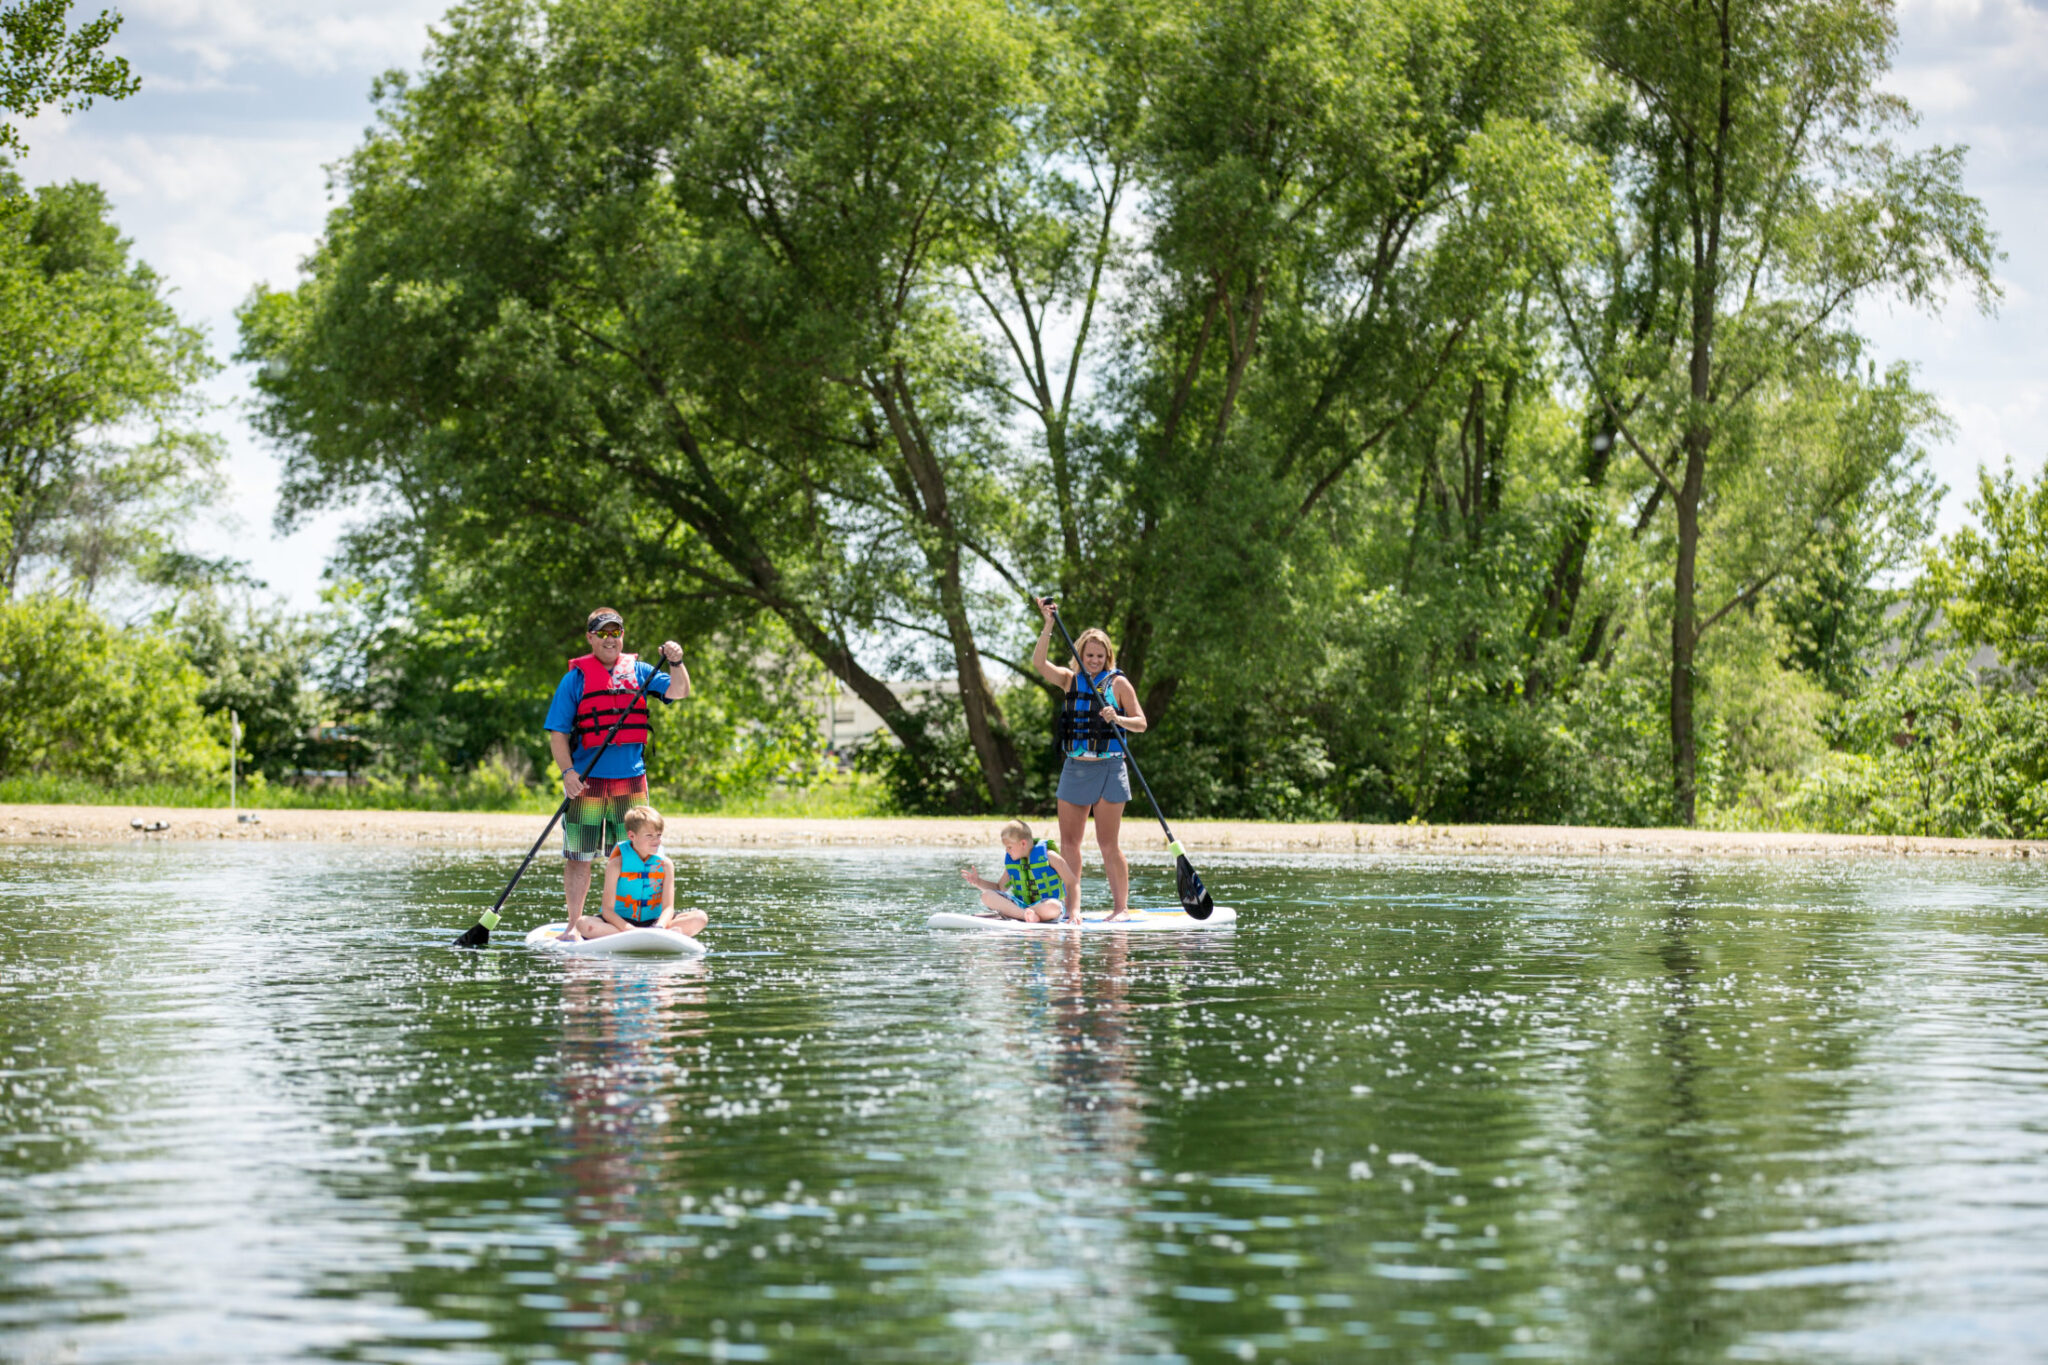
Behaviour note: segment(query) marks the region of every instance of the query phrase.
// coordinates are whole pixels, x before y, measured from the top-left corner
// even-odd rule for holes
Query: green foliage
[[[179,554],[174,533],[219,492],[219,443],[189,424],[199,408],[195,385],[215,371],[198,330],[179,322],[160,279],[144,264],[132,263],[98,186],[75,182],[23,194],[12,174],[0,169],[0,373],[7,380],[0,388],[0,598],[34,585],[88,598],[118,581],[190,579],[216,569]]]
[[[2048,659],[2040,594],[2048,582],[2048,477],[2031,487],[2021,483],[2008,461],[2002,472],[1980,469],[1978,497],[1969,504],[1980,525],[1964,527],[1925,551],[1925,570],[1906,605],[1919,609],[1901,616],[1892,628],[1901,656],[1845,700],[1826,725],[1836,751],[1776,804],[1743,813],[1742,818],[1849,832],[1994,837],[2048,836],[2048,702],[2038,690]],[[1973,669],[1969,657],[1985,644],[1995,649],[2000,664]]]
[[[73,29],[66,24],[72,0],[12,0],[0,5],[0,116],[0,155],[25,151],[13,119],[32,116],[51,104],[67,114],[88,107],[94,97],[122,99],[139,88],[125,59],[101,51],[119,29],[121,15],[107,11]]]
[[[477,802],[511,803],[524,790],[555,791],[543,718],[569,659],[588,650],[579,630],[588,606],[560,613],[563,630],[522,632],[505,627],[506,613],[521,603],[485,597],[470,574],[435,575],[431,595],[403,599],[388,582],[351,582],[328,594],[335,612],[313,668],[322,681],[323,720],[340,725],[353,742],[352,763],[376,784],[451,794],[437,797],[464,809]],[[654,707],[653,738],[646,750],[650,784],[689,807],[713,809],[764,798],[771,789],[802,791],[825,777],[817,719],[823,682],[815,665],[794,663],[789,637],[767,622],[734,626],[701,641],[684,641],[694,692],[687,701]],[[656,619],[629,606],[628,648],[648,658],[667,634]]]
[[[1701,821],[1710,826],[1744,828],[1770,827],[1787,795],[1823,763],[1834,703],[1824,677],[1785,661],[1796,657],[1788,630],[1765,611],[1737,612],[1710,639],[1702,661],[1703,738],[1700,773]]]
[[[1787,823],[1848,833],[2024,838],[2048,837],[2048,701],[1998,675],[1975,675],[1953,656],[1926,665],[1897,668],[1881,676],[1866,693],[1844,706],[1832,728],[1841,751],[1800,784],[1778,816]]]
[[[1652,822],[1771,817],[1822,757],[1830,701],[1857,698],[1935,499],[1922,448],[1941,418],[1903,369],[1876,367],[1846,320],[1857,296],[1884,287],[1922,304],[1958,282],[1990,298],[1991,239],[1952,150],[1905,154],[1886,141],[1907,111],[1879,89],[1893,29],[1871,0],[1725,6],[1726,26],[1633,5],[1440,0],[1251,0],[1224,7],[1102,0],[1049,10],[977,0],[831,0],[794,10],[762,0],[479,0],[451,11],[421,70],[380,84],[378,125],[338,173],[342,196],[301,281],[246,305],[241,357],[259,363],[260,423],[285,454],[285,519],[327,505],[377,508],[345,546],[323,690],[384,781],[426,784],[542,760],[534,720],[593,600],[688,644],[701,695],[669,716],[650,761],[686,799],[724,802],[813,780],[810,688],[827,674],[885,718],[859,764],[899,810],[1047,810],[1057,772],[1045,692],[999,682],[1031,649],[1023,585],[1056,585],[1070,623],[1109,629],[1153,723],[1137,748],[1165,804],[1188,815]],[[944,682],[906,706],[885,677]]]
[[[205,713],[220,720],[223,735],[230,710],[241,725],[240,761],[244,776],[260,774],[274,781],[302,769],[336,766],[314,736],[325,717],[315,684],[315,667],[327,638],[321,624],[247,601],[232,603],[213,591],[194,596],[175,612],[170,633],[205,680],[197,700]]]
[[[1735,0],[1708,10],[1601,0],[1582,9],[1586,49],[1602,75],[1581,115],[1585,137],[1605,149],[1616,193],[1606,250],[1549,262],[1550,287],[1606,437],[1619,439],[1646,485],[1639,535],[1669,511],[1670,679],[1674,814],[1689,824],[1699,795],[1698,650],[1703,636],[1809,560],[1828,527],[1857,517],[1868,489],[1891,483],[1935,414],[1900,374],[1861,374],[1849,313],[1858,298],[1882,290],[1929,308],[1959,285],[1987,308],[1996,297],[1994,243],[1981,205],[1963,190],[1960,149],[1902,150],[1890,138],[1912,120],[1909,107],[1881,89],[1896,34],[1891,6],[1869,0]]]
[[[813,661],[789,662],[787,638],[765,631],[728,633],[687,661],[693,689],[690,699],[662,708],[646,757],[650,783],[689,808],[717,808],[762,797],[772,789],[800,791],[825,781],[831,769],[823,754],[818,720],[824,700],[823,673]],[[778,645],[783,654],[759,652]]]
[[[200,782],[226,779],[227,761],[224,726],[210,724],[198,705],[203,679],[174,641],[155,631],[121,631],[79,602],[39,594],[0,605],[0,776],[53,773],[115,784],[143,781]]]
[[[1941,607],[1953,638],[1965,648],[1987,644],[1996,650],[2002,663],[2023,673],[2030,682],[2048,679],[2048,476],[2030,487],[2021,485],[2008,459],[2001,474],[1980,467],[1978,496],[1968,504],[1981,526],[1961,528],[1928,553],[1921,595]]]
[[[876,733],[854,747],[851,758],[854,772],[877,782],[891,811],[914,815],[953,815],[976,809],[973,754],[959,710],[935,699],[910,706],[907,724],[914,744],[893,743],[891,735]],[[1018,809],[1051,810],[1051,800],[1042,797],[1033,805]]]

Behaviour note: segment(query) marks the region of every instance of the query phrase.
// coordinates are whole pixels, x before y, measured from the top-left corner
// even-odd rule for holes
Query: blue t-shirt
[[[576,711],[583,695],[583,675],[579,669],[571,667],[553,694],[544,725],[545,730],[573,735]],[[645,774],[643,744],[613,742],[585,776],[609,779],[641,777]],[[672,676],[665,674],[648,687],[648,696],[667,702],[666,694]],[[635,685],[644,685],[657,668],[646,661],[636,661]],[[572,764],[580,771],[592,745],[585,746],[572,740]]]

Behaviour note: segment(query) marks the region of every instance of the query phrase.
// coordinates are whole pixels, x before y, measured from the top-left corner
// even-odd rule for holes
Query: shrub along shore
[[[1187,821],[1175,830],[1196,854],[1277,853],[1459,855],[1605,855],[1678,857],[1737,855],[1906,855],[2048,857],[2048,841],[1525,825],[1452,825]],[[303,809],[255,811],[253,823],[219,808],[0,805],[0,844],[299,840],[516,849],[531,843],[542,821],[528,813]],[[865,846],[983,849],[995,847],[998,821],[988,818],[802,818],[725,816],[675,816],[667,822],[666,843],[673,850],[748,847],[789,848]],[[1140,865],[1167,861],[1157,838],[1133,828],[1126,849]],[[164,824],[162,831],[143,833],[134,826]]]

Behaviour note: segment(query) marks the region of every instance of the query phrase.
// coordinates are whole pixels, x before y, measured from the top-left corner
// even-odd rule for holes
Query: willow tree
[[[1962,149],[1902,150],[1894,138],[1913,118],[1905,102],[1879,89],[1896,38],[1891,6],[1879,0],[1697,0],[1662,6],[1595,0],[1582,13],[1587,50],[1608,78],[1605,105],[1588,119],[1613,148],[1616,251],[1606,272],[1554,270],[1554,292],[1593,399],[1595,429],[1638,464],[1647,481],[1638,524],[1670,516],[1669,722],[1674,816],[1688,825],[1696,818],[1698,749],[1696,662],[1702,636],[1732,612],[1755,603],[1896,470],[1934,414],[1899,372],[1871,375],[1850,318],[1858,300],[1882,293],[1928,307],[1959,282],[1989,305],[1994,248],[1980,204],[1962,190]],[[1605,451],[1597,451],[1587,477],[1607,477]]]
[[[390,493],[387,541],[481,565],[514,597],[598,582],[639,602],[776,616],[795,640],[881,715],[915,763],[939,769],[929,725],[883,682],[871,640],[890,631],[935,634],[952,672],[983,789],[961,799],[1009,805],[1018,764],[977,637],[975,556],[998,557],[1015,522],[984,337],[959,319],[960,280],[1027,142],[1019,127],[1041,105],[1042,24],[988,0],[900,0],[788,8],[752,0],[610,4],[490,0],[455,10],[418,78],[384,86],[380,126],[342,170],[343,202],[296,292],[259,297],[244,315],[245,354],[263,361],[264,423],[287,451],[287,511]]]

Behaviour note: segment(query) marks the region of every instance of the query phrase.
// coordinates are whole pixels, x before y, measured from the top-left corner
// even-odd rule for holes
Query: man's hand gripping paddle
[[[528,867],[565,813],[572,798],[565,796],[548,823],[493,906],[479,917],[478,922],[455,939],[452,946],[467,948],[480,948],[488,945],[490,932],[500,922],[500,911]],[[655,677],[673,667],[663,654],[656,652],[660,663],[641,685],[630,704],[615,718],[596,749],[577,771],[579,782],[583,781],[612,742],[617,732],[645,698]]]
[[[1215,904],[1180,842],[1175,838],[1131,750],[1129,732],[1118,730],[1126,760],[1148,798],[1176,861],[1177,888],[1181,904],[1191,919],[1206,920],[1214,912]],[[1103,697],[1096,691],[1072,638],[1054,606],[1051,612],[1052,619],[1069,648],[1075,671],[1083,691],[1112,706],[1113,699]]]

